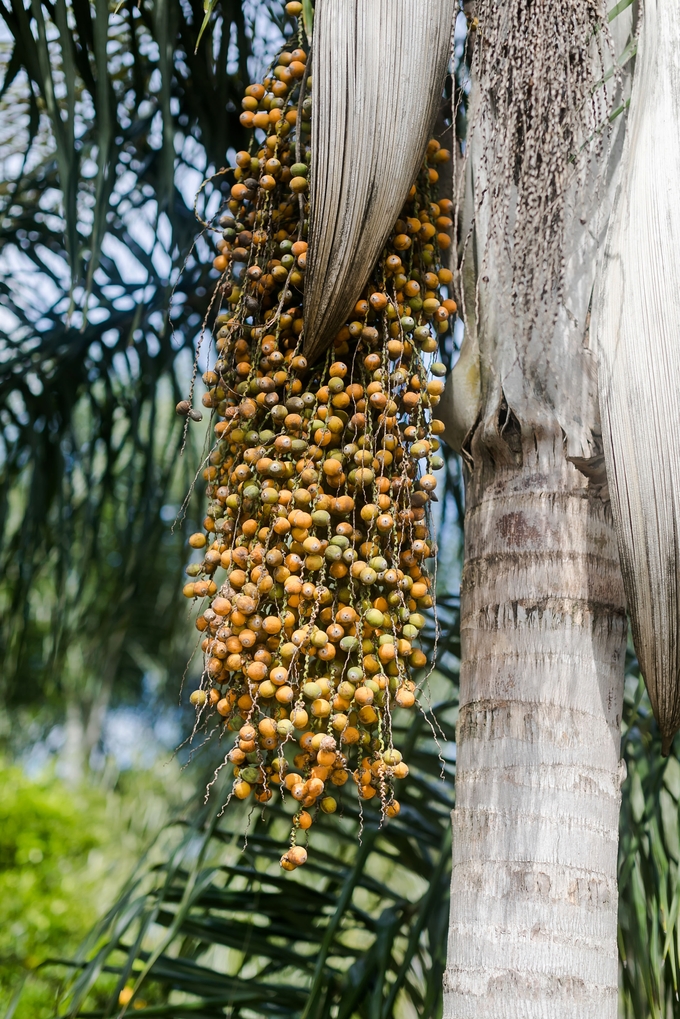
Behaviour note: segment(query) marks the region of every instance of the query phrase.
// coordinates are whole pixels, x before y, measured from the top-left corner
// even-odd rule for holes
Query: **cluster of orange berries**
[[[296,803],[290,848],[281,862],[290,871],[307,859],[296,838],[312,824],[315,811],[336,812],[341,791],[350,778],[361,800],[378,799],[387,818],[400,812],[394,783],[409,773],[392,741],[391,710],[413,707],[417,693],[410,671],[427,663],[418,644],[426,613],[433,603],[433,580],[425,565],[435,554],[427,516],[437,485],[441,425],[432,415],[443,391],[445,366],[436,360],[439,336],[447,331],[456,305],[443,293],[452,276],[441,264],[441,252],[451,244],[450,201],[435,199],[439,164],[451,157],[432,140],[424,164],[368,286],[323,360],[310,366],[302,353],[307,232],[308,131],[312,80],[306,73],[306,53],[283,51],[269,76],[246,90],[242,121],[254,131],[252,150],[237,153],[235,178],[214,265],[221,274],[219,290],[228,308],[216,317],[217,362],[203,377],[207,390],[202,403],[213,410],[215,439],[204,473],[209,507],[202,531],[189,538],[203,559],[188,566],[187,598],[206,599],[196,625],[203,634],[204,670],[200,688],[190,696],[200,718],[216,712],[238,736],[227,756],[234,769],[233,795],[265,804],[278,790]]]

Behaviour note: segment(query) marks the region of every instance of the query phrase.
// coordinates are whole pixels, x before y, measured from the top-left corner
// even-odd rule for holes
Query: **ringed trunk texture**
[[[462,651],[451,913],[444,1016],[449,1019],[617,1019],[617,853],[621,774],[619,760],[622,699],[627,627],[624,594],[610,509],[566,457],[561,430],[539,439],[516,432],[514,463],[496,464],[482,444],[480,426],[471,445],[474,468],[468,478],[461,625]]]

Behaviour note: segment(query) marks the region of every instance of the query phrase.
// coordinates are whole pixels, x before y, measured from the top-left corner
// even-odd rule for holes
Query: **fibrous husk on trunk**
[[[305,296],[306,309],[305,354],[311,361],[326,347],[345,320],[366,283],[419,170],[434,123],[448,63],[454,6],[450,0],[317,0],[314,30],[314,98],[312,120],[313,140],[310,225]]]
[[[680,723],[680,582],[680,130],[680,8],[675,0],[646,0],[632,98],[623,174],[609,230],[604,265],[594,305],[593,325],[599,358],[600,400],[606,465],[637,654],[663,738],[663,751],[667,754]]]

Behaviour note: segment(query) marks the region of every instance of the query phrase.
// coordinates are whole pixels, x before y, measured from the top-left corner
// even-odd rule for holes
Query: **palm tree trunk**
[[[480,428],[472,448],[475,466],[468,480],[461,624],[462,650],[456,803],[453,819],[452,898],[444,1015],[448,1019],[615,1019],[617,1012],[617,849],[621,775],[619,753],[626,632],[625,602],[610,508],[566,458],[561,434],[515,441],[514,464],[499,467],[482,444]]]

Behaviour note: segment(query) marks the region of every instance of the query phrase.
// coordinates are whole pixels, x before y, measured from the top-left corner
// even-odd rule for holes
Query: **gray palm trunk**
[[[619,746],[627,622],[615,531],[603,474],[595,366],[586,328],[590,296],[609,200],[598,194],[598,209],[571,207],[575,225],[562,306],[554,321],[550,312],[528,327],[520,315],[509,316],[493,297],[508,268],[497,251],[487,272],[496,285],[482,288],[480,326],[469,320],[470,348],[477,348],[480,380],[478,411],[471,396],[469,364],[452,374],[453,399],[460,381],[462,410],[477,415],[463,448],[467,462],[465,557],[461,598],[461,684],[451,908],[445,1014],[452,1019],[495,1017],[615,1018],[617,1007],[617,853],[621,774]]]
[[[461,597],[462,658],[448,963],[445,981],[445,1015],[452,1019],[518,1017],[614,1019],[617,1009],[617,854],[621,772],[619,753],[626,631],[624,595],[611,513],[593,487],[566,458],[560,430],[537,432],[525,421],[525,437],[516,432],[515,462],[499,466],[483,440],[473,443],[475,464],[467,485],[465,560]]]

